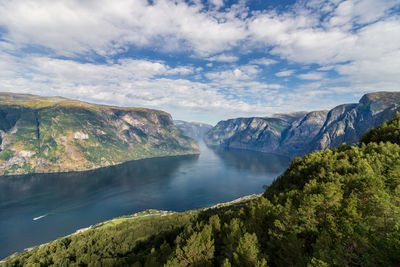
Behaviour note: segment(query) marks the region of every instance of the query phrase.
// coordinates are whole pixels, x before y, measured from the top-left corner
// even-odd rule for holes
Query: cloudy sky
[[[139,0],[1,0],[0,5],[0,91],[62,96],[91,102],[125,106],[136,106],[161,109],[171,113],[177,119],[215,123],[222,119],[247,116],[262,116],[277,112],[306,110],[329,109],[340,103],[355,102],[365,93],[376,91],[400,91],[400,0],[311,0],[307,1],[277,0],[230,1],[226,0],[201,1]]]

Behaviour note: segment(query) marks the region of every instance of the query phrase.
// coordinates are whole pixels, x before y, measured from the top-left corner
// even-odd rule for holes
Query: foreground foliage
[[[343,145],[335,150],[326,150],[295,159],[285,173],[269,186],[262,197],[243,205],[198,211],[193,211],[161,217],[149,217],[132,220],[127,219],[116,225],[99,227],[81,234],[61,239],[13,258],[5,263],[6,266],[19,266],[27,263],[38,266],[56,265],[61,266],[116,266],[121,265],[144,266],[264,266],[390,266],[396,266],[400,261],[400,156],[398,115],[394,120],[368,133],[359,147]]]

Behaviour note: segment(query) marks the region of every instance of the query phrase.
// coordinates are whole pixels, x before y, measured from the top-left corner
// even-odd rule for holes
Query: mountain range
[[[276,114],[268,117],[262,117],[240,118],[221,121],[205,135],[205,141],[208,145],[244,149],[295,156],[300,156],[314,151],[337,147],[343,143],[352,144],[358,143],[362,135],[370,129],[381,124],[386,120],[392,119],[400,108],[400,92],[377,92],[364,95],[358,103],[340,105],[330,110]]]

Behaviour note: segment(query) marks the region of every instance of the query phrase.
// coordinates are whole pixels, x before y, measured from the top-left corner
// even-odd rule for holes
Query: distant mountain
[[[139,108],[128,108],[98,105],[56,97],[42,97],[38,96],[6,93],[0,93],[0,174],[20,174],[38,172],[59,172],[88,170],[117,164],[131,160],[153,157],[199,153],[198,146],[195,141],[185,136],[176,128],[170,115],[162,111]]]
[[[244,118],[232,119],[220,122],[204,136],[207,145],[246,149],[273,153],[286,154],[294,156],[302,155],[313,151],[336,147],[345,142],[349,144],[354,144],[358,142],[363,134],[370,129],[379,125],[386,120],[392,119],[395,115],[396,111],[400,111],[400,92],[379,92],[364,95],[357,104],[347,104],[338,106],[329,111],[324,110],[320,111],[288,113],[272,115],[272,116],[260,118]]]
[[[189,122],[178,120],[174,120],[174,122],[176,126],[184,135],[192,138],[199,141],[202,140],[205,135],[213,126],[208,124],[196,122]]]

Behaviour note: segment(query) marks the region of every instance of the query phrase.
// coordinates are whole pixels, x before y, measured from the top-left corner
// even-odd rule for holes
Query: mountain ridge
[[[280,114],[276,114],[264,117],[257,117],[230,119],[225,121],[221,121],[213,128],[209,131],[205,137],[205,142],[211,146],[218,146],[244,149],[295,156],[300,156],[313,151],[336,147],[345,142],[349,144],[353,144],[357,143],[363,134],[370,129],[379,125],[384,121],[393,118],[396,112],[400,110],[400,92],[375,92],[363,96],[358,103],[339,105],[330,110],[325,110],[306,112],[294,112],[295,116],[284,116]]]
[[[163,111],[141,108],[122,107],[99,105],[58,97],[46,97],[8,93],[0,93],[0,174],[7,175],[16,174],[54,172],[83,171],[119,164],[127,161],[151,157],[170,156],[199,153],[198,146],[195,141],[181,134],[174,124],[171,115]]]

